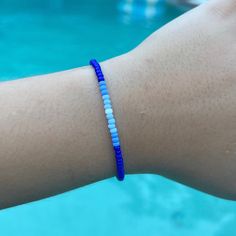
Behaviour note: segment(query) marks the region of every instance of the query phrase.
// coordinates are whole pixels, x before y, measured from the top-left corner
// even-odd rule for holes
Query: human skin
[[[140,173],[155,173],[217,196],[228,199],[236,200],[236,55],[236,2],[232,0],[212,0],[180,17],[165,26],[153,34],[140,45],[128,53],[101,63],[111,97],[120,137],[127,174]],[[52,74],[0,83],[0,131],[2,138],[0,142],[0,207],[4,208],[21,204],[50,196],[97,181],[111,177],[116,174],[113,152],[100,95],[94,71],[90,66]]]

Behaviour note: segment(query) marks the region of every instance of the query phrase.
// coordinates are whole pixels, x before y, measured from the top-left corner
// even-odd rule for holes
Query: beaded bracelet
[[[112,142],[115,155],[117,171],[117,179],[121,181],[124,179],[124,163],[119,139],[118,130],[116,126],[116,123],[115,118],[113,112],[112,106],[105,79],[100,66],[98,62],[94,59],[93,59],[91,60],[90,61],[90,65],[94,68],[97,78],[99,86],[103,101],[104,107],[105,112]]]

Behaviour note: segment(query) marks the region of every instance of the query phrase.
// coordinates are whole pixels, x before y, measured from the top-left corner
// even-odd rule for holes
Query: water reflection
[[[124,184],[117,184],[117,187],[126,194],[126,199],[123,204],[123,210],[134,217],[138,216],[144,219],[155,219],[156,223],[160,225],[164,225],[173,229],[180,230],[173,235],[187,235],[188,230],[197,233],[193,235],[199,235],[200,232],[206,232],[202,235],[222,235],[218,232],[223,232],[224,226],[236,223],[236,207],[235,203],[221,199],[205,194],[182,185],[155,175],[140,175],[138,176],[129,176]],[[232,228],[228,230],[231,232]]]
[[[164,18],[167,22],[182,13],[184,12],[181,10],[168,4],[167,4],[165,0],[120,0],[118,3],[118,9],[120,13],[120,18],[123,22],[127,24],[136,23],[140,23],[144,24],[148,27],[153,24],[158,24],[156,23],[161,22],[163,25],[163,20]]]

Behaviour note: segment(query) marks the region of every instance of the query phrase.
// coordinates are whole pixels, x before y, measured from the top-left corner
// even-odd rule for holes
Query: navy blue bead
[[[122,153],[120,152],[115,152],[115,156],[119,157],[121,155],[122,157]]]
[[[124,179],[125,174],[124,173],[124,164],[121,165],[117,164],[117,178],[119,181],[123,181]]]
[[[117,158],[116,161],[117,165],[122,165],[123,164],[123,160],[121,156],[120,158]]]
[[[103,81],[104,81],[104,78],[102,77],[98,77],[98,82]]]
[[[95,68],[97,63],[95,59],[91,59],[90,61],[90,65],[91,65]]]
[[[122,154],[116,154],[116,159],[118,160],[122,160]]]
[[[120,150],[115,150],[115,154],[120,155],[122,155],[122,151]]]
[[[120,146],[116,146],[115,145],[114,150],[120,150]]]
[[[121,150],[115,150],[115,154],[121,154]]]
[[[116,151],[120,151],[121,149],[121,147],[119,146],[114,146],[114,150]]]
[[[121,150],[120,146],[113,146],[115,152],[117,152],[121,151]]]

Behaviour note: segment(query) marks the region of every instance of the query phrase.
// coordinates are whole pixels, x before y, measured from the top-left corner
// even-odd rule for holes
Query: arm
[[[111,96],[119,130],[123,150],[127,173],[157,173],[209,193],[226,198],[236,199],[235,173],[236,169],[236,69],[235,63],[236,47],[236,34],[235,30],[236,16],[236,6],[235,1],[214,0],[188,13],[162,28],[147,39],[138,47],[125,55],[103,62],[102,66]],[[0,88],[0,132],[2,136],[0,143],[0,208],[7,207],[39,199],[110,177],[115,175],[115,164],[100,95],[93,70],[89,66],[78,69],[42,76],[1,83]]]

